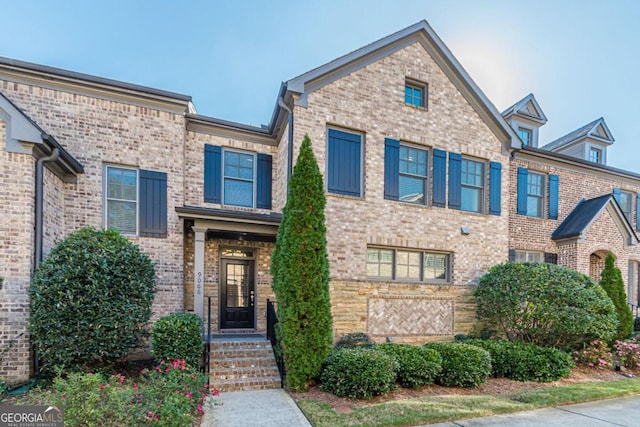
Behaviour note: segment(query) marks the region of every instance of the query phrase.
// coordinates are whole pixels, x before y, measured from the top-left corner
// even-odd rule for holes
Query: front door
[[[255,289],[253,275],[254,260],[221,259],[221,328],[222,329],[255,328],[254,311]]]

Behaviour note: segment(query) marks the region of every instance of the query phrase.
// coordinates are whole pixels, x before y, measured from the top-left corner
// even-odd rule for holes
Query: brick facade
[[[327,174],[328,128],[362,134],[362,197],[350,197],[327,192],[326,221],[331,283],[330,288],[336,338],[348,332],[367,331],[380,341],[391,335],[396,342],[419,342],[451,339],[454,334],[469,332],[476,320],[472,292],[479,279],[491,266],[506,261],[510,249],[556,253],[558,263],[597,277],[605,253],[612,250],[626,280],[629,262],[640,262],[640,247],[625,245],[626,237],[614,210],[606,209],[586,228],[584,241],[552,241],[551,235],[582,199],[600,196],[619,188],[637,194],[640,190],[640,176],[520,148],[519,138],[446,50],[442,50],[427,23],[418,24],[285,83],[280,95],[287,108],[278,107],[269,126],[259,128],[196,115],[186,96],[54,70],[44,71],[0,61],[0,93],[59,142],[63,148],[85,168],[74,180],[63,180],[50,169],[44,169],[44,254],[65,236],[83,226],[104,227],[104,170],[106,164],[167,173],[167,237],[160,238],[129,236],[156,264],[158,286],[153,308],[153,321],[168,313],[185,310],[198,312],[197,298],[212,299],[212,333],[220,332],[222,249],[250,249],[254,252],[255,320],[250,330],[265,331],[266,298],[273,298],[269,268],[279,216],[286,202],[289,158],[289,128],[293,119],[293,164],[305,134],[309,135],[322,173]],[[30,373],[27,291],[34,264],[34,191],[36,155],[6,151],[8,127],[0,108],[0,227],[0,275],[5,279],[0,294],[0,346],[12,349],[0,362],[0,374],[14,384],[26,380]],[[205,145],[271,156],[272,164],[270,210],[205,202]],[[434,149],[472,159],[484,164],[483,213],[473,213],[454,208],[433,206],[434,176]],[[436,283],[373,279],[367,275],[367,251],[369,247],[444,253],[450,257],[450,279]],[[421,205],[385,199],[385,137],[428,151],[428,203]],[[559,177],[559,216],[557,220],[533,218],[517,214],[517,167]],[[496,194],[489,179],[489,162],[501,164],[500,215],[489,215],[490,193]],[[404,93],[407,80],[425,84],[426,109],[405,104]],[[638,293],[637,284],[629,283],[629,294]],[[635,230],[635,203],[631,223]]]

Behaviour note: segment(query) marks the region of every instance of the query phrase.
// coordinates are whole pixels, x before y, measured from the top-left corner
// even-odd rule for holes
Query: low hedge
[[[569,375],[571,370],[575,365],[570,355],[557,349],[538,346],[534,344],[515,341],[473,339],[464,342],[472,345],[483,348],[491,354],[492,362],[492,376],[508,378],[519,381],[528,381],[549,382],[558,380]]]
[[[366,333],[362,332],[355,332],[353,333],[346,334],[339,339],[336,343],[334,347],[335,349],[350,348],[373,348],[376,344]]]
[[[491,362],[491,357],[488,351],[479,347],[464,343],[438,342],[424,344],[424,348],[436,350],[442,358],[442,369],[436,378],[436,383],[447,386],[476,387],[486,382],[492,371]]]
[[[194,313],[173,313],[159,319],[152,328],[151,333],[151,342],[152,354],[157,361],[173,361],[179,359],[185,360],[188,365],[196,370],[200,369],[201,357],[204,349],[202,341],[202,323],[200,317]]]
[[[396,374],[398,364],[395,358],[380,351],[369,349],[347,348],[345,349],[334,349],[327,358],[325,366],[321,376],[321,386],[322,390],[332,393],[339,397],[364,398],[387,394],[395,388]]]
[[[405,344],[385,343],[376,347],[377,350],[394,357],[398,363],[397,378],[398,382],[404,387],[411,388],[417,388],[434,383],[436,377],[442,369],[442,358],[436,350],[419,347]]]

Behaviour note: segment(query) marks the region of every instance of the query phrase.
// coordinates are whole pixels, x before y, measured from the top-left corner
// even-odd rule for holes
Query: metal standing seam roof
[[[602,196],[587,200],[584,199],[579,202],[573,210],[557,228],[552,234],[552,240],[558,240],[580,236],[592,222],[601,212],[613,197],[610,193]]]

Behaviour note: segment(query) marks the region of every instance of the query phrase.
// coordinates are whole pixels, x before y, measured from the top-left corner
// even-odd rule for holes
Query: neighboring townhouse
[[[603,118],[597,119],[568,134],[540,147],[538,143],[538,130],[547,120],[533,95],[529,95],[504,111],[503,115],[523,141],[523,148],[514,152],[511,167],[509,259],[513,261],[534,261],[558,263],[586,274],[599,281],[607,252],[612,252],[626,282],[628,302],[638,308],[640,247],[636,233],[640,228],[639,208],[640,204],[640,174],[606,166],[607,148],[613,144],[614,139]]]
[[[640,192],[640,176],[605,166],[607,146],[614,140],[602,119],[545,147],[537,148],[538,129],[547,120],[532,94],[500,114],[425,21],[420,22],[283,83],[268,126],[256,127],[199,115],[187,96],[13,60],[0,58],[0,274],[5,279],[0,294],[0,344],[13,350],[0,361],[0,375],[16,383],[29,377],[31,356],[27,331],[29,279],[41,256],[72,231],[86,225],[116,228],[147,252],[156,265],[158,284],[153,320],[173,311],[194,311],[211,323],[213,333],[266,331],[266,299],[272,299],[270,259],[287,194],[287,184],[304,134],[309,135],[326,184],[326,218],[334,335],[363,330],[379,341],[422,342],[469,332],[476,318],[471,291],[490,266],[512,259],[557,262],[596,276],[606,251],[613,250],[620,268],[638,282],[635,193]],[[637,295],[637,285],[631,285],[629,295]]]

